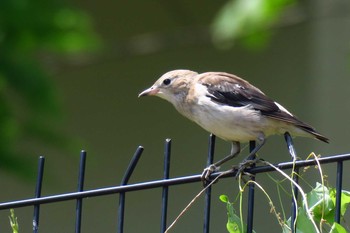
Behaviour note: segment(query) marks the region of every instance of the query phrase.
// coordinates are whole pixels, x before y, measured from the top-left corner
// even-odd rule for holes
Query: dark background
[[[11,170],[4,165],[0,171],[0,202],[32,197],[35,185],[33,177],[37,156],[46,155],[46,161],[43,195],[76,191],[77,170],[80,150],[85,149],[88,153],[85,189],[118,185],[125,170],[137,146],[142,144],[146,149],[129,183],[160,179],[162,175],[163,146],[165,138],[171,138],[173,142],[171,169],[171,177],[201,173],[206,161],[208,133],[178,114],[172,106],[159,98],[137,98],[138,93],[149,86],[165,72],[175,69],[191,69],[199,72],[214,71],[230,72],[247,79],[304,121],[311,124],[322,133],[331,139],[330,144],[303,138],[295,138],[295,145],[299,156],[304,159],[312,152],[325,156],[350,152],[348,142],[350,129],[349,74],[350,19],[349,2],[345,0],[297,2],[281,10],[281,15],[293,17],[281,17],[265,29],[268,33],[264,38],[252,43],[250,36],[242,33],[231,43],[223,48],[212,41],[211,26],[226,1],[172,1],[75,1],[66,4],[81,10],[89,17],[97,43],[82,53],[65,53],[42,49],[33,52],[32,59],[37,60],[47,76],[60,110],[56,117],[43,117],[60,137],[51,137],[48,143],[44,140],[33,140],[29,131],[14,148],[27,152],[24,159],[18,155],[18,161],[27,161],[21,168],[12,164]],[[125,232],[159,232],[161,190],[133,192],[127,198]],[[82,232],[116,232],[118,196],[113,196],[85,199]],[[73,232],[75,201],[42,206],[40,232]],[[225,194],[234,200],[238,192],[237,182],[231,179],[216,183],[213,195],[211,232],[225,232],[226,216],[225,205],[218,200],[219,195]],[[269,211],[268,201],[261,192],[257,190],[255,224],[256,232],[282,232],[275,217]],[[169,223],[173,220],[201,188],[200,183],[170,188]],[[201,198],[177,224],[173,232],[201,232],[203,213]],[[272,136],[259,153],[261,157],[272,162],[288,161],[289,157],[283,137]],[[30,232],[32,208],[21,208],[16,211],[22,232]],[[267,177],[257,179],[273,197],[277,204],[276,185]],[[219,139],[217,143],[216,158],[222,157],[230,151],[230,144]],[[3,211],[0,215],[0,232],[10,232],[7,216],[9,212]],[[324,167],[330,187],[335,184],[334,165]],[[313,169],[305,175],[312,187],[319,178],[317,171]],[[16,96],[12,91],[6,91],[7,100],[21,110],[22,105],[17,105]],[[350,182],[345,178],[343,188],[349,190]],[[289,197],[284,197],[286,201],[286,213],[289,214]],[[36,119],[41,121],[40,112],[34,110]],[[38,8],[38,15],[46,8]],[[242,156],[231,163],[239,162]],[[247,154],[247,148],[242,153]]]

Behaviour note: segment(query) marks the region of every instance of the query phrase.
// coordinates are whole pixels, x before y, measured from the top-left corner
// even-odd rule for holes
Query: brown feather
[[[198,80],[201,84],[207,87],[209,95],[208,96],[213,101],[219,104],[227,105],[235,107],[238,107],[250,105],[256,110],[261,112],[261,114],[272,119],[289,123],[313,135],[320,140],[328,143],[329,139],[319,133],[311,126],[301,121],[294,116],[280,109],[276,102],[267,96],[259,89],[248,82],[232,74],[220,72],[208,72],[199,75],[201,76]]]

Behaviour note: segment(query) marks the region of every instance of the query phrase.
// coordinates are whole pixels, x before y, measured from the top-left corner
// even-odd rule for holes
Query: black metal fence
[[[40,206],[49,203],[54,203],[72,200],[76,200],[75,229],[76,233],[81,233],[83,210],[83,202],[84,198],[101,196],[115,194],[119,194],[119,200],[117,232],[122,233],[124,229],[125,198],[128,192],[149,189],[162,188],[162,203],[160,223],[160,233],[165,232],[168,225],[167,221],[168,205],[168,195],[170,186],[197,182],[201,182],[201,174],[183,177],[170,178],[169,175],[171,148],[171,139],[165,140],[164,161],[164,168],[163,179],[154,181],[132,184],[127,184],[144,149],[141,146],[137,148],[119,186],[88,190],[84,190],[84,179],[85,173],[86,151],[81,151],[78,182],[78,190],[75,192],[46,196],[41,196],[42,183],[44,171],[45,157],[39,158],[37,179],[35,193],[35,197],[16,201],[4,202],[0,203],[0,210],[7,210],[13,208],[33,206],[34,210],[33,217],[33,233],[39,232]],[[318,161],[320,164],[331,163],[337,163],[336,180],[336,203],[335,222],[339,223],[341,216],[341,193],[343,181],[343,162],[350,159],[350,154],[343,154],[319,158]],[[249,184],[247,211],[247,232],[251,233],[253,229],[254,205],[255,188],[253,183]],[[209,233],[210,225],[211,193],[212,185],[206,189],[205,196],[205,200],[203,228],[203,233]],[[292,169],[297,173],[299,168],[318,164],[314,160],[300,160],[292,162],[285,162],[274,165],[281,170]],[[255,166],[245,169],[245,171],[256,176],[257,174],[275,171],[272,166]],[[213,159],[215,146],[215,136],[211,135],[209,139],[209,146],[207,164],[209,165],[213,163]],[[285,138],[291,158],[296,159],[296,156],[292,139],[287,132]],[[220,179],[235,176],[236,171],[232,171],[223,173],[219,172],[212,174],[210,178],[214,179],[220,175]],[[295,232],[293,223],[296,216],[296,204],[292,198],[291,219],[291,231]],[[250,142],[250,151],[255,147],[255,142]],[[298,189],[294,187],[294,195],[297,199],[298,193]],[[297,184],[298,176],[292,177]]]

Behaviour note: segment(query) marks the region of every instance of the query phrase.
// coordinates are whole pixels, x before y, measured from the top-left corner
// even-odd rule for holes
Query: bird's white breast
[[[249,105],[241,107],[234,107],[214,102],[209,96],[206,86],[196,83],[192,94],[190,92],[187,100],[189,107],[188,111],[182,113],[208,131],[226,140],[245,142],[251,140],[255,140],[262,133],[266,135],[277,133],[270,127],[271,123],[271,120],[261,115],[260,112],[255,110]]]

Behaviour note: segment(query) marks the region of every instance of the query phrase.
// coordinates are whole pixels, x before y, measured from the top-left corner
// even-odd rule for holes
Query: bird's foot
[[[202,179],[203,185],[204,187],[208,185],[211,182],[210,177],[212,173],[216,172],[221,168],[213,164],[211,164],[211,165],[204,169],[201,176],[201,181]]]
[[[261,160],[258,158],[254,158],[256,159],[248,159],[244,160],[238,165],[233,167],[233,169],[236,173],[235,178],[238,179],[241,174],[243,175],[247,175],[251,177],[255,176],[254,175],[245,171],[245,169],[252,167],[252,165],[254,165]]]

